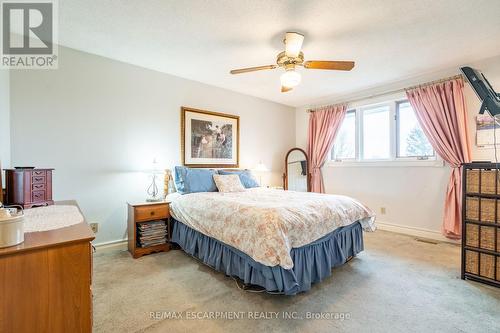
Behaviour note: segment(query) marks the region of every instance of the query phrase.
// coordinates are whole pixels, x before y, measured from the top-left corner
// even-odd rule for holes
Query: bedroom
[[[500,34],[499,1],[244,1],[182,1],[146,2],[65,0],[51,3],[54,68],[48,68],[48,60],[39,68],[21,68],[23,64],[0,69],[0,161],[6,194],[2,203],[14,204],[12,175],[28,175],[30,182],[42,176],[44,182],[29,184],[29,197],[43,193],[43,201],[57,204],[25,209],[24,230],[29,230],[29,216],[40,210],[72,205],[61,201],[75,200],[88,226],[80,246],[96,246],[92,253],[79,253],[57,263],[80,279],[80,308],[90,308],[91,315],[73,317],[61,295],[52,300],[26,295],[26,284],[41,292],[54,280],[63,281],[71,274],[53,276],[42,258],[37,265],[11,272],[10,260],[26,258],[39,250],[23,251],[38,236],[71,229],[54,227],[69,219],[42,220],[41,225],[52,230],[25,232],[23,244],[0,248],[0,294],[0,331],[12,332],[33,331],[30,323],[47,325],[53,331],[119,332],[272,330],[293,331],[499,331],[500,289],[471,279],[462,280],[462,217],[444,214],[447,201],[463,206],[461,197],[448,201],[447,191],[452,170],[441,145],[422,129],[424,123],[407,95],[418,89],[458,84],[465,106],[452,108],[464,122],[451,122],[448,129],[464,139],[468,157],[457,162],[495,161],[495,131],[476,123],[482,102],[459,67],[467,66],[481,71],[498,93],[500,89],[500,48],[492,36]],[[209,201],[214,195],[237,196],[241,193],[202,192],[183,194],[176,167],[188,166],[190,173],[204,173],[189,185],[203,188],[208,170],[247,170],[243,176],[222,178],[258,183],[263,189],[245,189],[252,207],[263,206],[274,214],[281,209],[299,219],[272,225],[261,217],[227,213],[220,202]],[[221,272],[227,265],[215,268],[202,254],[224,257],[218,251],[196,251],[187,244],[170,245],[171,237],[183,227],[165,214],[181,217],[173,202],[192,197],[202,207],[185,213],[203,215],[203,224],[184,230],[233,252],[255,264],[250,272]],[[317,279],[296,276],[290,288],[284,286],[291,266],[306,267],[290,258],[315,241],[346,234],[359,217],[376,216],[352,244],[338,245],[349,254],[322,258],[328,262]],[[136,216],[144,207],[147,214],[159,214],[166,222],[169,250],[143,255],[137,242]],[[289,46],[303,52],[303,61],[288,72],[300,73],[301,81],[291,91],[281,92],[281,77],[286,71],[284,67],[232,75],[230,70],[277,64],[277,56]],[[322,220],[317,217],[333,211],[316,205],[335,195],[353,198],[346,211],[360,203],[371,211],[354,218]],[[340,116],[318,136],[325,148],[309,137],[311,118],[323,113]],[[253,226],[240,227],[247,222],[283,227],[289,236],[265,242]],[[497,263],[486,267],[482,258],[498,257],[496,240],[492,249],[478,251],[478,278],[496,274]],[[306,69],[305,62],[316,60],[355,62],[351,70]],[[148,203],[152,193],[164,199],[164,180],[169,171],[174,179],[169,186],[176,191],[166,202]],[[231,149],[206,161],[212,149],[197,150],[202,145],[230,145]],[[20,16],[8,28],[14,32],[12,44],[25,45],[18,38],[23,26]],[[202,214],[224,214],[235,224],[224,227]],[[246,234],[256,238],[240,248],[223,246]],[[207,138],[189,126],[211,121]],[[407,144],[416,137],[426,152],[413,154]],[[297,176],[287,182],[298,191],[284,190],[283,174],[289,171]],[[274,254],[275,262],[258,255],[265,243]],[[305,169],[301,152],[287,153],[295,146],[310,155]],[[266,276],[267,286],[250,278],[255,271]],[[291,227],[305,223],[309,227],[308,234]],[[496,194],[486,194],[477,201],[497,200]],[[492,226],[477,224],[487,237]],[[307,192],[318,192],[322,178],[326,196]],[[63,236],[49,239],[62,248]],[[219,188],[209,173],[209,189]],[[482,171],[483,181],[495,165]],[[158,194],[149,187],[155,177]],[[83,258],[87,261],[79,268],[73,263]],[[81,216],[69,207],[66,214]],[[342,211],[340,202],[331,207]],[[32,166],[37,169],[13,169]]]

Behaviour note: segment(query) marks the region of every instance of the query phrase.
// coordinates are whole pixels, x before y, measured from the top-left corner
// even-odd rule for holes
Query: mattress
[[[239,250],[261,264],[272,267],[278,265],[285,269],[292,269],[294,264],[290,254],[292,248],[297,248],[313,242],[341,227],[350,225],[358,221],[365,231],[375,231],[375,216],[370,210],[358,201],[347,196],[276,190],[264,188],[252,188],[244,191],[231,193],[209,192],[193,193],[179,196],[171,202],[170,209],[173,217],[189,227]]]

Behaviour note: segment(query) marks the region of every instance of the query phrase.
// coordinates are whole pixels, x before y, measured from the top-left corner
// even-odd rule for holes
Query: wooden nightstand
[[[163,202],[128,203],[128,249],[134,258],[138,258],[144,255],[157,252],[165,252],[171,249],[170,239],[171,237],[171,230],[169,206],[168,202],[163,201]],[[167,233],[166,236],[166,241],[164,244],[154,245],[146,247],[140,247],[138,236],[138,228],[141,223],[147,223],[153,221],[163,221],[165,224]]]

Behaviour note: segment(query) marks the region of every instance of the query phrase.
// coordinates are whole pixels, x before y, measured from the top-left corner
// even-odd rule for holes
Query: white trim
[[[425,160],[408,159],[386,160],[371,160],[355,161],[351,160],[339,161],[328,161],[324,164],[329,167],[442,167],[445,165],[443,160],[439,158],[435,159]]]
[[[127,239],[123,239],[121,240],[117,240],[105,242],[94,244],[96,251],[112,250],[116,250],[120,249],[124,250],[127,249],[127,244],[128,240]]]
[[[440,232],[428,229],[408,226],[398,225],[393,224],[379,221],[376,221],[376,226],[377,224],[378,229],[412,236],[434,240],[442,242],[451,243],[451,244],[460,245],[460,240],[455,240],[449,239],[443,236]]]

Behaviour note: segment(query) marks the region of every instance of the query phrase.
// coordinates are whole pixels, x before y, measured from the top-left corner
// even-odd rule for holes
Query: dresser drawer
[[[32,178],[32,183],[34,184],[38,184],[42,183],[45,184],[46,182],[46,176],[37,176],[33,175]]]
[[[43,176],[45,177],[46,175],[46,171],[44,170],[36,170],[32,171],[32,176]]]
[[[37,184],[32,184],[32,191],[45,191],[46,189],[46,184],[44,183],[35,183]]]
[[[165,218],[170,217],[168,207],[167,205],[151,205],[153,206],[149,206],[135,207],[135,220],[138,221],[146,221]]]
[[[44,191],[33,191],[32,194],[32,202],[46,201],[46,192]]]

